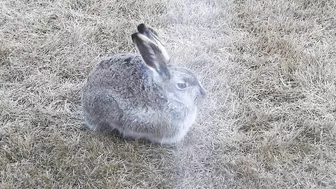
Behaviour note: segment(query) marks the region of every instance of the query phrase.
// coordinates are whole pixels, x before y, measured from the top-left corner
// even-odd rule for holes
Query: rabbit
[[[144,139],[154,143],[167,144],[179,143],[187,133],[192,125],[195,121],[197,114],[197,107],[206,96],[206,92],[198,80],[192,72],[185,68],[179,67],[173,63],[155,31],[144,23],[137,26],[137,32],[131,35],[133,43],[140,54],[135,54],[127,53],[114,55],[108,59],[100,62],[91,72],[88,77],[82,91],[82,101],[83,115],[88,128],[95,131],[117,130],[124,138]]]

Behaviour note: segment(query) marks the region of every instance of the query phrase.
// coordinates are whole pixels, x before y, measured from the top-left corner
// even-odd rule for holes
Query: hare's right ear
[[[160,40],[156,32],[150,27],[149,26],[142,23],[143,24],[139,24],[137,28],[139,32],[140,33],[144,35],[154,42],[159,48],[161,50],[162,54],[166,60],[167,58],[168,62],[170,58],[168,53],[163,45]]]
[[[164,48],[159,45],[145,35],[140,33],[135,33],[133,34],[132,35],[132,39],[145,62],[147,66],[155,71],[162,77],[166,79],[170,79],[170,74],[167,65],[169,61],[169,57]]]

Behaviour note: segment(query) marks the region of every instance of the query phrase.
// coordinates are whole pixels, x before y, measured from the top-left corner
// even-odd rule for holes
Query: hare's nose
[[[206,98],[206,92],[201,86],[199,90],[201,96],[204,98],[205,96]]]

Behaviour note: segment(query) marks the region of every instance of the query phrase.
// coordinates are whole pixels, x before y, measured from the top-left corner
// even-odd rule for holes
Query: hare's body
[[[100,62],[96,68],[91,72],[83,89],[82,98],[83,113],[88,127],[93,130],[100,131],[117,129],[122,134],[126,137],[137,138],[145,138],[151,141],[161,143],[172,143],[180,141],[185,135],[196,119],[197,109],[195,104],[198,94],[204,94],[204,91],[193,74],[186,69],[167,64],[155,66],[156,61],[148,60],[149,57],[142,51],[145,47],[145,52],[152,56],[157,56],[146,49],[147,43],[140,40],[141,36],[136,41],[142,56],[134,54],[118,54],[107,60]],[[181,83],[183,78],[187,78],[190,86],[197,86],[176,90],[175,80]]]
[[[138,138],[147,138],[155,142],[170,143],[180,140],[186,133],[195,120],[196,116],[196,107],[187,107],[177,102],[173,102],[168,98],[166,93],[152,81],[151,72],[144,64],[142,59],[139,55],[127,54],[120,54],[112,57],[108,60],[102,61],[90,75],[83,90],[83,106],[84,114],[88,127],[97,131],[117,129],[127,137]],[[118,85],[122,81],[128,85]]]

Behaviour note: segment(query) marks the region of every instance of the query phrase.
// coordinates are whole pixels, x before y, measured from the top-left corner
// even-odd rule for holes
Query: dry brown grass
[[[332,0],[279,0],[216,0],[158,1],[58,0],[26,0],[22,1],[1,0],[0,8],[0,188],[301,188],[334,188],[336,184],[336,23],[335,15],[336,2]],[[182,143],[175,146],[161,146],[140,141],[124,140],[112,134],[98,134],[85,129],[80,113],[80,90],[90,70],[104,57],[118,52],[135,51],[129,36],[142,21],[157,29],[174,58],[197,73],[209,93],[197,123]]]

